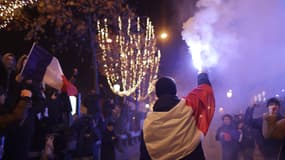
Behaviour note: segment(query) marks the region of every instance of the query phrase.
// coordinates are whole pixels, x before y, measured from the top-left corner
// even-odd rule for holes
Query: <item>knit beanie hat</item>
[[[172,95],[176,95],[177,91],[176,86],[176,84],[173,78],[169,77],[161,77],[156,83],[155,85],[156,89],[156,93],[157,97],[160,97],[162,95],[167,95],[165,94]]]

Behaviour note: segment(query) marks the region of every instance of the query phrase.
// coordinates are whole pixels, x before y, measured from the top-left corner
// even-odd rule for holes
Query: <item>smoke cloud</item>
[[[193,64],[197,66],[201,64],[210,70],[213,83],[216,93],[218,107],[223,106],[227,112],[244,110],[247,104],[249,104],[253,97],[263,92],[262,96],[268,98],[276,95],[285,96],[281,90],[285,87],[285,0],[200,0],[196,3],[197,11],[194,16],[183,23],[182,37],[185,41],[189,48],[189,53],[192,53]],[[230,100],[226,97],[226,93],[230,88],[233,92],[233,96]],[[202,60],[203,61],[199,62],[199,53]]]

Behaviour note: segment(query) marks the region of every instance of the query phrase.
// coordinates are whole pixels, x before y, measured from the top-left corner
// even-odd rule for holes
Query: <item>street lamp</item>
[[[162,32],[160,35],[160,38],[163,39],[167,39],[168,38],[168,34],[166,32]]]
[[[145,108],[149,109],[150,105],[148,103],[147,105],[146,103]]]

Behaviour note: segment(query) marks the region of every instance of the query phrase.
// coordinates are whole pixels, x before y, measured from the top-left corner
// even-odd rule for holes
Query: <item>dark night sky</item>
[[[163,74],[169,74],[173,75],[176,69],[180,68],[179,64],[181,64],[176,62],[181,62],[185,57],[189,55],[187,52],[187,48],[185,43],[182,39],[181,35],[182,27],[183,22],[187,20],[191,16],[193,15],[194,11],[194,5],[197,0],[154,0],[156,1],[148,0],[141,0],[137,2],[138,9],[138,13],[142,15],[149,16],[154,24],[156,34],[159,35],[161,31],[167,31],[170,37],[166,41],[158,40],[159,46],[162,52],[162,56],[160,72]]]

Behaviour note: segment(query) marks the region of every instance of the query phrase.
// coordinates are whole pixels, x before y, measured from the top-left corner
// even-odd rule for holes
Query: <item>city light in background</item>
[[[136,17],[127,17],[129,18],[117,17],[117,25],[111,27],[108,19],[100,20],[97,21],[98,41],[101,53],[102,51],[100,64],[104,67],[102,71],[106,78],[110,88],[114,93],[120,96],[130,96],[137,100],[142,100],[147,98],[154,89],[153,85],[157,78],[157,74],[159,69],[160,59],[161,56],[160,51],[156,45],[157,38],[155,36],[153,24],[148,17],[144,18]],[[167,34],[162,37],[167,37]]]
[[[145,107],[146,108],[148,109],[150,106],[149,104],[146,104]]]
[[[220,107],[219,110],[220,113],[224,113],[224,108],[222,107]]]
[[[77,97],[75,96],[69,96],[70,103],[72,108],[71,114],[74,115],[76,114],[77,110]]]
[[[0,7],[0,18],[1,22],[0,25],[0,29],[5,28],[14,18],[15,14],[15,10],[23,8],[24,6],[31,5],[37,2],[37,0],[31,0],[27,1],[23,0],[11,1],[5,0],[1,2]]]
[[[120,91],[120,85],[118,84],[114,84],[113,89],[114,87],[114,92],[116,93]]]
[[[227,94],[227,98],[232,98],[233,94],[232,90],[230,90],[232,89],[228,90]]]
[[[168,38],[168,34],[166,32],[162,32],[160,35],[160,38],[163,39],[163,40]]]

